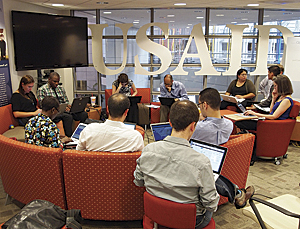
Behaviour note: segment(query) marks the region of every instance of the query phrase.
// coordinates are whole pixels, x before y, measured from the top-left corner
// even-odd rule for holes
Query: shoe
[[[247,200],[251,198],[254,194],[255,190],[253,186],[250,186],[245,189],[241,189],[241,196],[236,198],[235,199],[235,207],[238,209],[245,207],[247,203]]]
[[[236,134],[236,135],[245,134],[249,133],[249,131],[245,129],[242,129],[241,131]]]

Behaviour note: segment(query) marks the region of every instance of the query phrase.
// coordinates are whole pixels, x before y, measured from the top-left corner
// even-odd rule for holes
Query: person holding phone
[[[119,93],[120,93],[124,94],[128,96],[134,96],[137,94],[137,90],[133,81],[129,79],[127,74],[123,73],[121,73],[118,77],[118,79],[113,82],[112,87],[112,94]],[[133,91],[133,94],[131,95],[131,87]]]

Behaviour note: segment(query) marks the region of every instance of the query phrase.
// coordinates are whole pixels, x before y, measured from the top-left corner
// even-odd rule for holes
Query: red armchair
[[[133,182],[134,178],[133,173],[136,166],[136,161],[142,152],[124,153],[94,152],[88,151],[67,150],[63,152],[63,164],[66,195],[69,209],[81,209],[82,217],[89,219],[114,221],[141,220],[143,217],[143,196],[144,188],[137,187]]]
[[[256,135],[256,156],[261,157],[275,158],[275,164],[281,164],[277,157],[281,157],[285,155],[288,147],[293,130],[296,122],[295,118],[299,115],[300,103],[294,100],[294,104],[290,113],[290,119],[282,120],[259,120],[257,124],[257,130],[255,131]]]
[[[156,224],[161,225],[168,228],[177,228],[194,229],[196,221],[196,204],[187,204],[179,203],[156,197],[152,195],[147,192],[144,192],[144,213],[145,211],[143,222],[143,228],[148,229],[157,228],[153,226]],[[209,229],[215,229],[215,223],[213,219],[211,219],[210,223],[204,228]]]
[[[62,167],[62,150],[58,148],[54,148],[42,147],[21,142],[10,139],[1,135],[0,136],[0,173],[4,190],[6,194],[20,202],[26,204],[35,199],[41,199],[49,201],[62,208],[66,209],[66,203]]]
[[[240,188],[245,188],[247,180],[253,148],[255,137],[253,134],[243,134],[239,135],[231,135],[228,142],[222,145],[223,146],[228,148],[227,156],[226,156],[224,164],[222,169],[221,174],[226,177]],[[221,196],[220,197],[219,205],[226,203],[229,200],[225,197]]]

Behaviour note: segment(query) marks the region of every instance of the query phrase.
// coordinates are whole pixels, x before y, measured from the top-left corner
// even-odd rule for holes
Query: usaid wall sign
[[[169,74],[176,75],[186,75],[189,73],[183,69],[184,59],[190,57],[199,58],[201,62],[201,69],[193,74],[198,75],[213,75],[220,76],[221,72],[216,71],[212,63],[202,29],[201,23],[194,25],[180,61],[177,67]],[[153,72],[145,70],[141,65],[138,54],[134,57],[135,70],[135,74],[148,75],[155,75],[167,71],[171,63],[172,59],[171,53],[168,48],[152,41],[147,37],[146,32],[149,27],[156,26],[163,30],[165,39],[168,39],[168,23],[150,23],[141,27],[136,34],[136,41],[138,46],[142,49],[157,56],[161,61],[161,65],[159,69]],[[121,73],[126,66],[127,54],[127,35],[129,28],[133,26],[133,22],[129,24],[117,24],[114,26],[121,28],[123,35],[123,60],[121,66],[117,69],[113,70],[106,67],[103,58],[103,44],[102,46],[103,29],[109,26],[107,24],[94,24],[88,25],[92,33],[92,53],[94,68],[100,73],[107,75],[113,75]],[[249,73],[252,75],[267,75],[267,67],[268,46],[270,29],[275,28],[279,30],[282,33],[284,41],[284,52],[282,60],[282,64],[285,65],[285,53],[287,46],[287,37],[294,37],[293,33],[288,29],[279,25],[257,25],[253,27],[258,29],[259,33],[258,42],[256,67],[255,71]],[[221,75],[235,75],[238,68],[241,68],[241,56],[242,48],[243,30],[249,26],[245,25],[234,25],[230,24],[226,26],[231,29],[231,37],[230,64],[228,70]],[[187,52],[191,44],[193,38],[194,39],[198,53],[196,54],[191,54]]]

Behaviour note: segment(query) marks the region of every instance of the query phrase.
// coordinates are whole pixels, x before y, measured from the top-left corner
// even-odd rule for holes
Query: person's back
[[[127,115],[130,104],[128,97],[120,93],[116,93],[111,96],[108,100],[108,106],[109,116],[108,120],[104,123],[96,123],[90,124],[82,131],[80,135],[79,142],[76,148],[78,150],[98,151],[117,152],[129,152],[140,151],[144,148],[144,144],[142,136],[138,131],[127,128],[124,123],[123,123]]]
[[[173,103],[170,112],[170,123],[172,127],[172,133],[162,141],[149,144],[145,147],[140,158],[137,161],[137,165],[134,174],[135,179],[134,182],[137,186],[145,186],[147,191],[152,195],[180,203],[195,203],[197,208],[197,221],[196,226],[201,228],[207,225],[211,218],[213,211],[216,211],[219,199],[219,195],[216,191],[215,182],[213,177],[212,168],[209,159],[205,156],[198,153],[191,148],[188,140],[190,139],[195,129],[195,126],[199,118],[199,113],[195,104],[186,100]]]
[[[233,125],[232,121],[222,117],[220,113],[220,107],[221,101],[219,92],[215,89],[211,88],[206,88],[199,93],[199,105],[201,112],[200,120],[197,122],[196,129],[194,133],[191,138],[194,139],[206,142],[213,144],[219,145],[227,142],[233,129]]]

